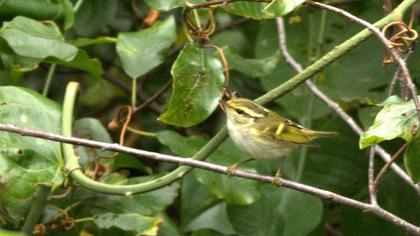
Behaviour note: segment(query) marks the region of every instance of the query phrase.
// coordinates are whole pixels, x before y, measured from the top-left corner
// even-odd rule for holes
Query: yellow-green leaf
[[[383,107],[377,115],[371,127],[366,131],[362,135],[359,141],[359,145],[361,149],[374,145],[385,140],[391,140],[397,138],[401,138],[408,142],[412,141],[413,137],[413,127],[419,125],[415,108],[412,100],[408,101],[403,100],[397,96],[391,96],[379,105]]]

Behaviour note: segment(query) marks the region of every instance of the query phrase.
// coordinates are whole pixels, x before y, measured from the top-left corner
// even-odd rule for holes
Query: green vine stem
[[[85,0],[78,0],[75,4],[73,8],[73,11],[76,12],[79,10],[84,1]]]
[[[30,208],[25,220],[22,230],[25,234],[32,235],[33,229],[36,224],[40,218],[42,214],[47,201],[48,196],[50,192],[50,187],[43,185],[38,185],[37,188],[36,194]]]
[[[129,126],[127,128],[128,131],[138,135],[146,137],[155,138],[157,137],[156,133],[150,132],[145,131],[136,129]]]
[[[134,110],[136,108],[137,92],[137,81],[136,79],[132,79],[131,97],[131,105]]]
[[[172,183],[182,177],[193,168],[184,166],[179,167],[173,171],[159,178],[148,182],[131,185],[112,185],[98,182],[91,179],[84,175],[80,168],[72,145],[66,144],[62,144],[66,162],[66,169],[74,180],[86,187],[95,191],[123,195],[139,193],[150,191],[161,188]],[[297,74],[287,81],[255,100],[261,104],[268,103],[292,90],[324,68],[341,57],[367,39],[373,33],[365,29],[339,45],[308,67],[301,73]],[[78,84],[74,82],[68,84],[63,109],[63,134],[67,136],[71,136],[71,127],[73,107]],[[227,137],[227,130],[225,126],[202,148],[191,158],[197,160],[203,160],[215,150]],[[388,15],[375,23],[376,27],[381,28],[392,21],[400,19],[404,13],[417,1],[415,0],[405,0]]]
[[[44,86],[42,94],[43,96],[47,97],[49,90],[50,86],[54,76],[53,77],[56,68],[56,64],[51,64],[50,68],[49,68],[48,72]]]
[[[128,195],[150,191],[163,187],[171,183],[185,175],[191,168],[184,166],[180,167],[168,174],[160,178],[148,182],[130,185],[113,185],[100,182],[91,179],[82,172],[76,155],[73,146],[74,145],[61,143],[64,154],[66,172],[77,182],[83,186],[94,191],[119,195]],[[79,85],[77,82],[70,82],[67,86],[63,107],[62,120],[62,134],[66,136],[72,136],[72,126],[74,105]],[[206,158],[219,144],[223,142],[227,135],[226,129],[223,129],[205,146],[209,147],[201,150],[195,155],[196,159],[202,160]]]

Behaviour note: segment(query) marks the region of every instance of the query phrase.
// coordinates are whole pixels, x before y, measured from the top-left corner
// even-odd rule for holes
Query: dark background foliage
[[[61,107],[67,83],[75,80],[81,84],[73,132],[75,136],[109,142],[118,142],[120,130],[108,130],[107,126],[122,106],[133,104],[131,93],[133,81],[137,84],[137,105],[141,104],[172,81],[172,89],[167,89],[149,105],[133,115],[130,126],[147,133],[127,132],[125,145],[147,150],[190,157],[225,124],[224,114],[216,108],[223,93],[224,67],[217,52],[189,43],[182,26],[182,0],[85,0],[74,14],[73,9],[79,1],[16,0],[12,1],[2,0],[0,4],[0,18],[2,22],[0,33],[0,122],[60,134]],[[49,186],[51,192],[39,223],[47,228],[47,235],[155,235],[406,235],[405,231],[390,223],[361,211],[330,202],[293,190],[196,169],[172,184],[151,192],[130,196],[115,196],[93,192],[69,180],[63,171],[62,153],[58,143],[0,132],[0,227],[9,230],[21,230],[39,184]],[[359,137],[331,110],[302,85],[266,106],[285,116],[314,129],[337,131],[338,137],[318,141],[320,147],[296,151],[284,162],[283,177],[362,201],[368,201],[367,175],[368,151],[359,149]],[[217,29],[208,42],[223,49],[230,67],[229,87],[243,96],[254,99],[291,78],[295,73],[279,53],[277,26],[270,12],[280,11],[271,8],[263,14],[261,4],[242,2],[217,8],[214,14]],[[383,66],[384,46],[375,38],[370,38],[312,78],[322,91],[334,100],[367,130],[381,107],[370,105],[385,101],[396,65]],[[303,65],[309,65],[363,28],[340,17],[314,8],[301,7],[285,16],[289,52]],[[85,173],[107,183],[135,183],[149,181],[174,169],[175,165],[136,158],[125,154],[114,156],[109,152],[78,146],[77,151]],[[378,194],[379,205],[415,225],[420,225],[420,203],[418,194],[390,170],[382,180]],[[369,22],[377,21],[385,15],[380,1],[350,1],[340,7]],[[227,166],[247,158],[227,139],[206,161]],[[255,161],[240,167],[245,170],[271,175],[275,172],[277,163]],[[420,55],[414,51],[407,62],[416,86],[420,81]],[[392,154],[402,145],[401,139],[384,142],[384,148]],[[151,9],[161,10],[158,21],[149,27],[146,19],[153,13]],[[412,178],[419,181],[420,164],[412,157]],[[199,16],[205,23],[208,12],[199,9]],[[414,157],[420,152],[413,146],[407,155]],[[63,198],[50,197],[66,191],[70,190]],[[384,163],[377,157],[376,169],[380,169]],[[396,161],[404,169],[403,157]],[[48,77],[52,78],[50,87],[45,85]],[[413,26],[418,30],[418,15]],[[320,29],[326,30],[319,40]]]

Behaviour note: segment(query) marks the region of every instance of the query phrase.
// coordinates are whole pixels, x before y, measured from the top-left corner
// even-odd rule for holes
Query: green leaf
[[[265,19],[269,18],[273,18],[287,14],[293,10],[304,2],[304,0],[275,0],[270,3],[252,2],[236,2],[225,5],[223,8],[230,13],[245,17],[250,18],[257,20]]]
[[[417,119],[415,107],[413,101],[404,101],[397,96],[391,96],[378,106],[383,107],[376,116],[374,122],[367,131],[364,132],[360,138],[359,145],[361,149],[374,145],[385,140],[391,140],[397,138],[401,138],[408,142],[412,142],[413,136],[412,131],[414,126],[419,127],[419,123]]]
[[[17,55],[31,58],[44,59],[48,57],[54,57],[66,61],[71,61],[76,56],[78,49],[72,45],[65,42],[58,28],[55,24],[49,24],[47,25],[29,18],[18,16],[13,19],[12,21],[4,23],[0,31],[0,37],[7,41],[7,42],[10,47]]]
[[[188,224],[185,230],[188,231],[196,231],[202,229],[211,229],[218,232],[222,233],[226,235],[231,235],[236,234],[230,223],[227,216],[226,211],[226,203],[220,203],[208,209],[201,214]]]
[[[124,33],[120,33],[118,36],[116,46],[117,52],[121,60],[125,72],[133,79],[135,79],[149,71],[164,62],[166,53],[167,51],[174,42],[176,38],[176,27],[174,17],[170,17],[162,22],[157,22],[150,28],[136,32]]]
[[[21,220],[26,213],[26,211],[35,192],[37,185],[41,184],[51,186],[61,183],[64,177],[60,145],[59,143],[37,138],[27,137],[3,131],[0,134],[0,184],[2,189],[0,196],[0,204],[4,207],[6,212],[16,221]],[[31,90],[17,87],[8,86],[0,87],[0,123],[7,124],[12,124],[19,127],[35,129],[57,134],[61,133],[60,120],[60,108],[56,103],[51,101]]]
[[[382,178],[379,191],[378,192],[378,204],[388,211],[409,222],[415,225],[420,225],[420,220],[419,216],[420,208],[420,203],[418,193],[407,187],[407,185],[396,175],[391,170]],[[358,209],[348,207],[344,207],[339,213],[338,217],[340,220],[340,230],[344,235],[379,236],[385,235],[400,236],[407,236],[407,231],[400,227],[372,214],[368,214]]]
[[[263,11],[267,6],[269,4],[265,3],[261,3],[243,2],[233,2],[235,3],[231,3],[224,6],[222,7],[228,12],[237,15],[258,20],[269,18],[273,18],[274,17],[268,14]]]
[[[69,29],[73,26],[75,18],[74,10],[73,9],[73,5],[70,0],[59,0],[60,4],[63,6],[64,12],[64,30],[68,30]]]
[[[74,40],[70,40],[69,43],[70,43],[77,47],[84,47],[97,44],[114,43],[116,42],[116,39],[112,37],[108,37],[104,36],[103,37],[91,38],[78,38]]]
[[[214,197],[207,187],[198,182],[193,175],[187,175],[182,179],[181,194],[181,207],[181,221],[180,223],[182,228],[185,228],[190,222],[217,203],[219,200]]]
[[[321,222],[322,216],[322,201],[318,198],[312,196],[301,192],[297,192],[289,189],[283,189],[269,185],[264,185],[261,190],[263,196],[261,200],[251,205],[243,206],[228,205],[227,210],[229,218],[238,235],[281,235],[285,236],[306,235],[310,232]]]
[[[223,199],[230,204],[252,204],[260,198],[260,194],[258,190],[259,186],[257,182],[240,178],[232,178],[228,176],[203,170],[194,169],[193,173],[197,180],[202,184],[219,199]],[[158,141],[169,147],[171,151],[179,155],[190,157],[202,147],[206,142],[205,140],[197,136],[189,137],[184,137],[172,131],[165,131],[157,133]],[[239,150],[236,149],[231,142],[228,142],[223,144],[211,154],[208,160],[210,162],[223,165],[231,165],[239,160],[238,156]],[[252,168],[251,171],[255,171]]]
[[[238,235],[281,235],[282,231],[283,223],[276,209],[278,208],[281,198],[281,193],[279,189],[273,186],[263,185],[261,189],[262,196],[261,200],[251,205],[242,206],[234,205],[227,205],[227,213],[231,223]]]
[[[283,220],[284,226],[282,235],[287,236],[301,235],[303,236],[308,234],[314,229],[321,223],[323,210],[323,205],[322,200],[318,198],[308,194],[288,189],[286,189],[283,196],[281,201],[278,207],[278,213]]]
[[[205,50],[194,44],[187,44],[181,52],[172,67],[171,73],[174,78],[172,95],[166,112],[159,117],[159,120],[168,124],[184,127],[188,127],[196,125],[208,118],[217,107],[220,100],[223,94],[223,88],[225,77],[223,73],[223,66],[219,59],[208,55]]]
[[[270,15],[275,17],[277,16],[281,16],[285,15],[289,13],[302,4],[305,0],[273,0],[264,10],[264,12]]]
[[[111,137],[107,130],[100,121],[94,118],[83,118],[75,121],[73,131],[74,136],[81,137],[81,138],[94,140],[108,143],[112,143]],[[82,159],[88,160],[92,160],[96,157],[108,157],[108,158],[113,156],[113,152],[109,151],[104,151],[82,146],[77,146],[76,149],[77,153],[80,157]]]
[[[231,70],[235,70],[240,72],[250,77],[255,78],[259,78],[264,77],[270,75],[274,71],[281,56],[281,55],[278,51],[271,56],[263,58],[244,58],[237,53],[233,47],[228,47],[223,49],[224,53],[229,64]]]
[[[120,168],[128,169],[126,168],[132,169],[136,169],[142,171],[147,174],[150,175],[153,173],[152,168],[144,164],[140,161],[138,157],[131,156],[127,154],[119,153],[118,155],[113,158],[112,168],[113,167],[122,169]]]
[[[155,9],[161,11],[168,11],[174,8],[179,7],[184,5],[184,0],[145,0],[146,4]]]
[[[34,70],[37,68],[41,60],[40,59],[36,59],[24,57],[16,55],[2,54],[1,57],[2,62],[5,68],[9,70],[13,73],[22,73]]]
[[[47,60],[48,62],[52,63],[56,63],[65,66],[73,68],[79,69],[86,72],[94,79],[100,79],[102,75],[103,71],[102,65],[100,61],[96,58],[90,58],[86,51],[80,49],[75,57],[70,61],[61,60],[52,58]]]
[[[92,37],[106,34],[109,30],[109,25],[112,20],[116,18],[118,7],[118,0],[109,0],[105,1],[84,1],[79,10],[77,11],[74,24],[73,29],[78,35],[85,37]],[[96,14],[92,14],[93,11]]]
[[[407,171],[411,177],[414,183],[416,183],[420,182],[420,137],[416,137],[408,146],[406,152],[405,150],[404,159],[404,163]]]
[[[162,219],[158,217],[153,217],[145,216],[140,214],[132,213],[117,214],[109,213],[105,213],[97,216],[94,221],[96,225],[100,228],[108,229],[112,227],[116,227],[128,231],[134,231],[138,234],[144,234],[147,232],[156,232],[159,224],[161,223]]]

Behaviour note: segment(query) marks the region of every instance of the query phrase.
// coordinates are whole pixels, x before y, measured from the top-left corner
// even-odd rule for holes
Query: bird
[[[303,145],[308,146],[317,146],[312,141],[317,138],[326,137],[331,137],[338,134],[335,132],[310,130],[288,119],[284,118],[275,112],[266,108],[252,100],[245,98],[232,97],[230,100],[226,101],[221,100],[220,104],[227,117],[227,127],[229,135],[236,146],[243,152],[247,154],[249,158],[243,161],[233,164],[228,168],[227,172],[230,176],[236,170],[238,166],[251,160],[271,160],[280,159],[282,160],[298,147]],[[273,183],[280,185],[281,168],[279,168],[273,180]]]

